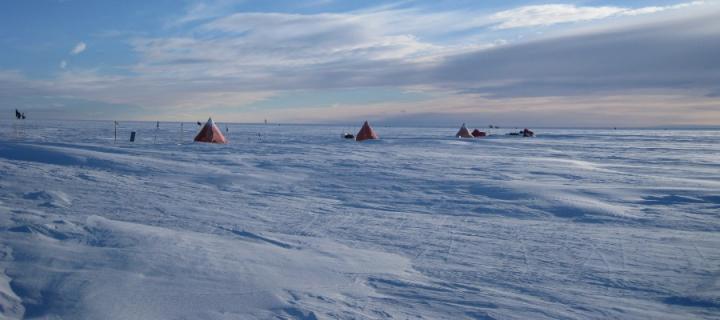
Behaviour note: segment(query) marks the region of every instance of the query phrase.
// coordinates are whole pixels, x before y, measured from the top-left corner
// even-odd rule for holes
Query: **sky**
[[[390,124],[445,126],[465,122],[476,125],[592,127],[686,125],[720,125],[720,1],[597,1],[473,0],[343,1],[339,0],[273,1],[229,0],[193,1],[171,0],[38,0],[16,1],[0,1],[0,110],[5,118],[13,118],[16,107],[33,119],[73,119],[195,121],[210,117],[227,122],[352,123],[368,120]]]

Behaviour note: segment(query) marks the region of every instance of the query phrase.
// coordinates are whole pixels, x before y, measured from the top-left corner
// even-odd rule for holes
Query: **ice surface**
[[[496,136],[461,140],[453,137],[457,128],[374,128],[383,139],[359,143],[340,138],[341,132],[353,132],[358,128],[338,126],[228,125],[228,145],[192,143],[194,124],[161,123],[157,132],[154,122],[121,122],[115,143],[112,121],[3,121],[0,130],[0,318],[121,319],[577,319],[715,319],[720,317],[720,131],[688,130],[536,130],[537,138]],[[129,143],[130,131],[137,131],[137,142]],[[494,130],[495,135],[515,130]]]

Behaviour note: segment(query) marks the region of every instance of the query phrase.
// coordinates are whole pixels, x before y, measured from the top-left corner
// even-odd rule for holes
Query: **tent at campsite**
[[[195,136],[194,141],[197,142],[220,143],[226,143],[227,141],[219,128],[215,124],[213,120],[210,117],[198,134]]]
[[[368,122],[366,121],[365,121],[361,129],[356,136],[356,141],[361,141],[371,139],[376,139],[380,138],[378,136],[370,126]]]
[[[481,131],[478,129],[474,129],[472,133],[471,133],[473,137],[483,137],[487,136],[486,132]]]
[[[467,126],[463,123],[461,127],[455,136],[457,137],[464,138],[473,138],[473,137],[469,131],[466,127]]]

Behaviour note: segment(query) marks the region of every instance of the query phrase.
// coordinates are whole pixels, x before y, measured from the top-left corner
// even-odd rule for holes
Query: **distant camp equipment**
[[[135,141],[136,133],[137,132],[133,131],[132,130],[130,138],[130,142],[134,142]]]
[[[362,141],[372,139],[376,139],[380,138],[378,136],[370,126],[368,122],[369,121],[365,121],[360,131],[359,131],[355,137],[356,142],[357,141]]]
[[[466,127],[465,123],[463,123],[461,127],[455,136],[461,138],[471,138],[473,137],[469,131]]]
[[[195,136],[194,141],[196,142],[219,143],[223,144],[227,142],[226,138],[223,135],[221,131],[215,124],[213,120],[210,117],[198,134]]]
[[[22,119],[26,119],[26,117],[23,111],[22,113],[17,109],[15,109],[15,113],[16,119],[20,120]]]
[[[487,136],[487,133],[479,130],[480,129],[474,129],[472,133],[471,134],[472,136],[477,138],[478,137],[483,137]]]
[[[351,133],[345,132],[342,136],[344,137],[342,138],[349,139],[353,139],[356,137]]]
[[[20,137],[24,135],[24,123],[20,124],[21,123],[16,124],[16,122],[13,122],[13,130],[15,134],[16,137]],[[25,119],[24,113],[19,112],[19,110],[15,109],[16,120],[20,120]]]
[[[530,137],[534,137],[535,136],[534,132],[526,128],[525,129],[518,132],[513,132],[507,133],[507,135],[514,136]]]

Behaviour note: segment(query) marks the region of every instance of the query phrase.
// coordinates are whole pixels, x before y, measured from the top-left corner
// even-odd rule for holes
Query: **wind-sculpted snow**
[[[0,284],[0,318],[115,319],[537,319],[716,319],[720,312],[720,132],[692,130],[535,130],[539,137],[526,139],[499,135],[511,130],[494,130],[496,135],[480,139],[454,139],[455,128],[429,129],[375,127],[382,140],[357,143],[339,137],[358,128],[321,126],[228,125],[228,145],[191,143],[194,124],[162,123],[156,132],[153,123],[121,123],[114,143],[112,122],[0,122]],[[131,130],[137,132],[137,142],[127,142]]]

